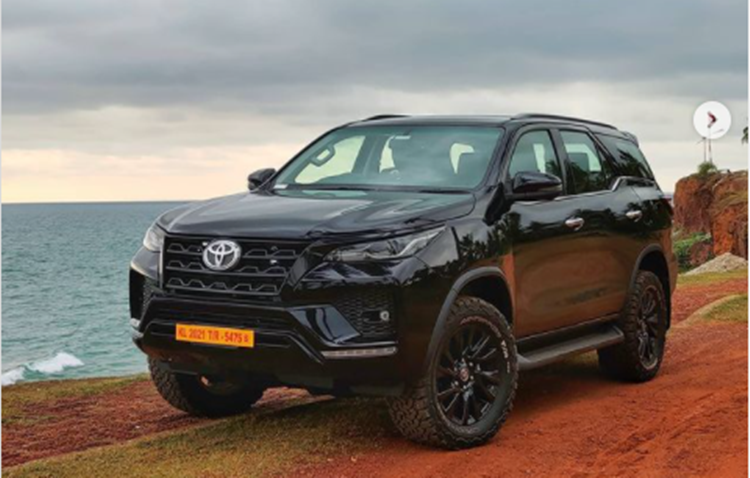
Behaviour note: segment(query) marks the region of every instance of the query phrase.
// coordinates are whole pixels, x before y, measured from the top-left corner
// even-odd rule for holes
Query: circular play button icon
[[[731,126],[731,115],[727,107],[721,103],[716,101],[709,101],[702,104],[696,109],[693,119],[693,123],[696,130],[703,138],[714,139],[720,138],[728,132]]]

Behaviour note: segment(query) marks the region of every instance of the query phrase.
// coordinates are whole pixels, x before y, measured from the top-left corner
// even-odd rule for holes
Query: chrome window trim
[[[618,190],[623,183],[627,183],[629,181],[646,182],[651,183],[651,186],[658,187],[657,183],[653,179],[631,176],[618,176],[613,182],[612,186],[608,189],[602,189],[604,190],[575,194],[563,195],[555,197],[550,201],[557,201],[582,197],[587,197],[613,193]],[[546,203],[549,200],[538,200],[534,201],[518,201],[519,203],[528,204]]]

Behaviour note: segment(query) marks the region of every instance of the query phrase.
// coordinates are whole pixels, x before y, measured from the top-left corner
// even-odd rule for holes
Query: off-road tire
[[[516,391],[518,371],[516,345],[511,329],[504,316],[493,306],[487,302],[473,297],[459,297],[452,306],[442,331],[438,346],[429,359],[427,369],[423,377],[407,389],[402,396],[390,399],[388,403],[390,415],[395,426],[406,438],[425,445],[449,449],[462,449],[482,445],[495,436],[511,411]],[[439,408],[436,384],[436,370],[443,345],[450,340],[452,335],[463,326],[472,323],[489,325],[492,331],[497,334],[505,365],[503,382],[498,386],[499,390],[495,400],[484,417],[472,426],[460,427],[451,422]]]
[[[635,282],[622,313],[618,321],[619,328],[623,331],[625,337],[624,342],[598,350],[599,363],[601,370],[606,374],[616,379],[633,382],[643,382],[653,379],[657,374],[662,364],[666,341],[667,322],[668,318],[667,299],[661,282],[656,275],[648,271],[639,271],[636,277]],[[639,316],[641,310],[644,293],[649,289],[655,292],[657,303],[658,320],[656,340],[657,346],[656,361],[653,365],[645,366],[639,352],[639,329],[640,325]]]
[[[200,381],[200,377],[196,375],[178,373],[170,371],[161,366],[157,360],[149,358],[148,363],[152,380],[159,394],[172,406],[193,416],[216,418],[239,414],[248,410],[262,397],[264,390],[248,382],[237,386],[236,390],[226,394],[218,394],[210,392]]]

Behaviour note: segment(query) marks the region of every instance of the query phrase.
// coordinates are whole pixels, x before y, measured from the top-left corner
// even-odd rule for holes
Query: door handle
[[[629,219],[637,222],[638,221],[642,218],[643,214],[644,213],[640,210],[631,210],[627,212],[626,213],[626,217]]]
[[[578,217],[574,217],[566,220],[565,223],[566,226],[576,231],[583,227],[584,223],[585,222],[583,218]]]

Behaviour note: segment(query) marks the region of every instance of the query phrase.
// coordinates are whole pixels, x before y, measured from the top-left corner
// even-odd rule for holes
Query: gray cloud
[[[747,77],[747,2],[740,0],[710,0],[603,2],[599,0],[501,2],[401,1],[358,2],[328,0],[312,2],[290,1],[271,2],[176,0],[159,2],[80,0],[74,2],[7,0],[3,13],[3,92],[6,115],[40,114],[116,106],[155,108],[189,105],[211,111],[244,110],[254,114],[283,116],[298,113],[302,102],[337,97],[360,88],[415,93],[456,91],[554,85],[578,81],[597,82],[641,88],[643,94],[660,92],[685,97],[704,97],[719,89],[723,99],[746,98]],[[349,103],[342,116],[363,106]]]
[[[97,199],[134,198],[186,198],[185,190],[197,197],[219,194],[243,184],[246,171],[280,164],[328,127],[377,113],[491,114],[536,111],[583,116],[610,122],[638,134],[659,180],[669,190],[678,178],[692,171],[703,155],[691,122],[694,108],[707,99],[726,102],[735,121],[728,135],[713,146],[720,167],[746,168],[747,149],[739,141],[741,128],[747,123],[747,1],[739,0],[630,1],[574,0],[558,1],[340,0],[292,1],[206,0],[5,0],[3,12],[3,189],[17,200]],[[124,177],[131,179],[130,188],[118,188]]]

